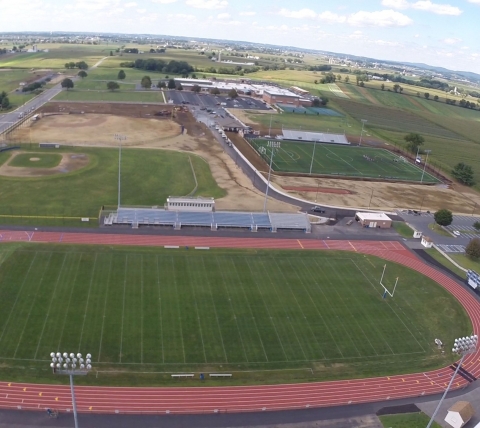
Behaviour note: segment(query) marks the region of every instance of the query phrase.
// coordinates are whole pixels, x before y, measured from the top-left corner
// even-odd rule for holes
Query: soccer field
[[[440,181],[427,172],[423,173],[423,163],[419,168],[411,163],[398,160],[398,156],[386,150],[368,147],[344,146],[334,144],[298,142],[284,140],[279,142],[281,146],[274,154],[272,169],[279,172],[310,173],[310,166],[312,174],[397,180],[402,181],[415,181],[420,182],[423,174],[423,183],[436,183]],[[268,145],[268,140],[260,139],[254,139],[249,142],[269,165],[272,151]]]
[[[340,252],[321,252],[213,250],[208,251],[68,246],[25,245],[18,247],[3,245],[0,249],[0,374],[3,378],[11,376],[9,369],[21,367],[42,367],[48,376],[48,359],[51,351],[92,353],[96,370],[121,370],[125,372],[167,372],[279,370],[268,377],[268,381],[285,381],[281,370],[312,367],[327,378],[413,371],[440,366],[450,361],[435,348],[434,339],[438,338],[447,343],[471,330],[470,322],[463,309],[449,294],[430,280],[404,267],[369,256]],[[393,288],[396,276],[400,278],[395,297],[383,300],[379,281],[385,262],[387,266],[385,281]]]

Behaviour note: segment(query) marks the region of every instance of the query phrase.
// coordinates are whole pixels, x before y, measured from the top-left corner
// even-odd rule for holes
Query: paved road
[[[10,127],[11,125],[20,121],[19,115],[21,112],[26,113],[30,113],[38,109],[48,102],[63,90],[60,83],[51,88],[44,90],[41,94],[30,100],[12,112],[0,115],[0,134]],[[99,66],[108,57],[104,57],[88,70],[92,70]],[[71,80],[76,81],[79,77],[75,77]]]

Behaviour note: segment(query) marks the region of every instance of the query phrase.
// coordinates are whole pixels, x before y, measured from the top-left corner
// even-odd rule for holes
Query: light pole
[[[312,172],[313,164],[314,160],[316,144],[317,141],[315,139],[314,143],[312,157],[310,168],[310,171],[309,173],[311,176]]]
[[[124,135],[118,134],[114,134],[114,140],[120,141],[119,142],[119,157],[118,178],[118,208],[120,208],[121,194],[121,155],[122,141],[124,141],[128,138]]]
[[[435,417],[439,410],[461,366],[466,355],[476,352],[478,337],[477,335],[472,335],[472,336],[455,339],[454,348],[453,346],[452,352],[462,356],[452,377],[441,399],[430,420],[426,428],[430,428],[433,422]]]
[[[423,183],[423,180],[427,164],[428,160],[429,152],[430,154],[431,150],[425,150],[425,151],[427,154],[424,166],[422,173],[421,179],[421,183]]]
[[[270,181],[272,168],[273,158],[275,151],[275,150],[280,148],[281,144],[279,141],[268,141],[268,145],[271,149],[271,157],[269,166],[269,170],[267,184],[265,196],[264,207],[263,211],[266,212],[267,203],[269,187],[270,185]]]
[[[366,123],[369,121],[365,119],[361,119],[362,123],[362,127],[360,139],[359,146],[361,146],[362,140],[364,129],[365,123]]]
[[[82,357],[82,354],[78,353],[77,354],[64,352],[63,354],[59,352],[53,352],[50,354],[51,360],[50,366],[52,369],[54,374],[69,375],[70,379],[70,385],[74,418],[75,428],[78,428],[77,412],[73,380],[73,376],[80,375],[87,375],[91,368],[91,354],[87,354],[85,361]]]

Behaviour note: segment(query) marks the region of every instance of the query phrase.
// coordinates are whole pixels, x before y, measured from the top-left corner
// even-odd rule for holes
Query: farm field
[[[17,379],[43,381],[52,377],[47,365],[51,351],[91,353],[98,376],[87,379],[90,384],[162,384],[170,382],[172,372],[235,371],[234,383],[277,382],[342,378],[416,372],[442,366],[451,362],[452,356],[440,353],[433,343],[436,337],[447,343],[471,330],[470,321],[460,304],[431,280],[399,265],[361,254],[330,251],[301,251],[213,250],[205,252],[151,248],[67,246],[53,245],[5,244],[0,247],[0,332],[0,378],[12,381]],[[386,263],[384,283],[391,288],[399,276],[399,284],[393,298],[383,299],[379,279]],[[38,368],[25,373],[25,367]]]
[[[15,224],[50,224],[48,219],[41,216],[51,217],[52,224],[64,224],[62,217],[76,217],[76,224],[80,224],[80,217],[97,218],[101,205],[117,205],[118,179],[118,149],[77,147],[68,147],[68,153],[88,155],[90,163],[85,167],[76,171],[38,178],[15,177],[0,175],[0,186],[2,190],[2,197],[9,202],[0,206],[0,223]],[[122,153],[122,204],[148,206],[163,205],[169,195],[188,195],[195,187],[195,181],[189,159],[190,157],[198,182],[197,195],[220,197],[224,195],[224,191],[217,186],[211,174],[208,164],[197,156],[168,151],[123,148]],[[51,149],[36,149],[32,151],[32,157],[38,156],[38,152],[51,154]],[[5,163],[13,153],[9,152],[0,156],[0,162]]]
[[[272,166],[273,170],[283,172],[292,172],[308,174],[312,164],[312,174],[331,175],[349,177],[357,177],[381,179],[389,179],[401,181],[412,181],[421,182],[423,170],[409,163],[398,160],[396,155],[386,150],[367,147],[356,147],[322,143],[318,144],[282,140],[280,149],[274,155]],[[268,140],[255,139],[250,141],[252,145],[268,164],[271,157],[271,150],[268,146]],[[425,172],[423,176],[423,183],[435,183],[439,182],[436,178]],[[314,148],[315,152],[313,164],[312,159]]]

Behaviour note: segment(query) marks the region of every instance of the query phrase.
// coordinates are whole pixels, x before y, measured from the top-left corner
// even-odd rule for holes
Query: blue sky
[[[457,70],[465,70],[480,73],[480,39],[477,34],[480,14],[480,0],[340,0],[329,2],[317,0],[75,0],[0,0],[0,31],[18,31],[22,30],[116,32],[163,34],[238,40],[297,46],[398,61],[421,62]]]

